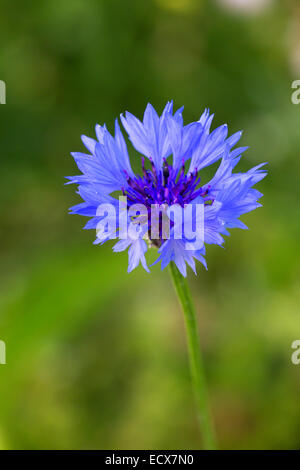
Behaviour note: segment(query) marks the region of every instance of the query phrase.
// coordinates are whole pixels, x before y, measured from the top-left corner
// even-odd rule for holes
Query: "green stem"
[[[201,353],[197,322],[194,308],[190,293],[186,280],[178,270],[174,262],[170,262],[170,268],[171,276],[183,311],[187,335],[188,348],[191,373],[195,392],[196,400],[203,439],[203,444],[206,449],[215,449],[216,445],[215,434],[208,402],[208,395],[206,386],[206,382]]]

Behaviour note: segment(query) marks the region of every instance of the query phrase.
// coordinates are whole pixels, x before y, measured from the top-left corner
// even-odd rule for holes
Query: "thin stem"
[[[208,395],[206,386],[206,382],[200,346],[197,321],[194,308],[190,293],[186,280],[178,270],[174,262],[170,262],[170,271],[174,286],[180,302],[184,315],[188,346],[190,366],[198,410],[199,417],[202,433],[204,447],[207,449],[216,449],[216,443],[215,434],[208,402]]]

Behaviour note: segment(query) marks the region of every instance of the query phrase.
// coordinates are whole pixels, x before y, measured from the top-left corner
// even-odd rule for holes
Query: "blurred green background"
[[[300,78],[300,12],[298,0],[275,1],[251,0],[71,0],[19,1],[2,0],[0,20],[0,78],[7,84],[7,104],[0,107],[1,165],[1,223],[0,338],[7,343],[7,365],[0,365],[0,447],[4,449],[201,449],[201,445],[188,369],[183,320],[167,273],[154,266],[151,276],[140,268],[127,275],[127,253],[113,254],[111,246],[93,247],[94,232],[81,230],[87,219],[68,215],[68,207],[80,202],[74,187],[64,186],[64,176],[78,173],[69,151],[82,150],[81,133],[93,136],[95,122],[112,127],[115,117],[127,109],[141,117],[148,100],[160,111],[168,99],[174,99],[176,107],[185,105],[185,122],[198,119],[205,106],[215,112],[214,127],[227,121],[231,133],[244,128],[241,145],[251,145],[239,167],[242,172],[263,161],[269,161],[269,176],[257,187],[264,193],[263,208],[243,217],[250,231],[234,230],[224,249],[208,247],[208,273],[198,264],[198,278],[190,273],[189,278],[197,308],[213,408],[221,449],[300,448],[300,368],[291,363],[291,342],[300,337],[299,246],[300,224],[297,203],[299,196],[300,105],[291,104],[291,82]]]

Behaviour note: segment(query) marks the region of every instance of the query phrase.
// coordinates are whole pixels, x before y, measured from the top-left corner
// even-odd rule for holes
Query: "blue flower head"
[[[240,216],[261,206],[258,202],[262,194],[252,187],[267,175],[260,164],[245,173],[232,173],[246,147],[234,148],[241,137],[241,131],[228,137],[228,130],[225,124],[210,132],[213,116],[206,109],[198,121],[184,125],[181,108],[174,112],[172,102],[168,102],[160,117],[151,104],[147,105],[142,122],[128,112],[121,116],[121,121],[133,146],[141,155],[141,175],[136,175],[132,170],[125,140],[116,119],[114,137],[105,126],[96,125],[96,140],[82,135],[82,140],[89,153],[71,153],[82,175],[67,177],[70,183],[78,184],[78,193],[84,201],[70,209],[71,213],[91,217],[84,228],[97,230],[95,245],[113,239],[119,239],[113,248],[114,253],[128,249],[129,261],[128,272],[140,264],[148,271],[145,254],[149,246],[158,248],[158,261],[163,269],[173,260],[181,273],[186,277],[186,263],[195,271],[195,259],[200,261],[206,268],[205,253],[205,244],[223,245],[223,235],[229,235],[228,228],[248,228],[239,220]],[[208,183],[201,180],[201,170],[218,161],[219,166],[213,178]],[[198,223],[194,231],[187,228],[195,222],[195,207],[201,207],[201,237]],[[157,231],[154,237],[153,207],[157,209],[158,219]],[[169,222],[167,234],[163,227],[162,218]],[[198,243],[190,243],[193,238],[191,232],[196,238]],[[178,236],[178,227],[182,229]]]

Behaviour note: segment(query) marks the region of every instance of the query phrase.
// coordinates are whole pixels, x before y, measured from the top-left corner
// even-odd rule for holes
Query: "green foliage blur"
[[[68,215],[68,207],[80,202],[74,186],[64,186],[64,176],[78,173],[69,152],[83,149],[80,134],[93,135],[96,122],[112,128],[115,117],[127,109],[141,117],[148,100],[160,111],[168,99],[174,99],[176,107],[185,105],[184,121],[197,120],[206,106],[215,112],[214,126],[227,122],[231,133],[244,128],[241,144],[250,146],[238,168],[242,171],[267,160],[269,175],[258,187],[264,194],[262,208],[242,218],[251,230],[233,230],[224,248],[208,247],[208,273],[199,263],[197,278],[190,272],[188,278],[196,303],[213,410],[221,449],[300,449],[300,367],[291,363],[291,342],[300,338],[299,243],[300,225],[297,201],[299,197],[300,106],[291,104],[291,82],[300,78],[300,13],[298,0],[272,1],[259,11],[236,10],[230,0],[50,0],[38,1],[2,0],[0,20],[0,79],[7,83],[7,105],[0,105],[1,192],[0,259],[0,339],[6,341],[7,365],[0,365],[0,449],[201,449],[201,434],[198,427],[189,375],[183,319],[167,272],[155,265],[150,276],[140,268],[127,275],[127,253],[114,254],[109,246],[93,246],[94,232],[82,230],[86,218]]]

